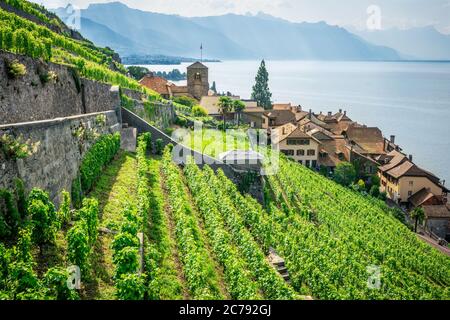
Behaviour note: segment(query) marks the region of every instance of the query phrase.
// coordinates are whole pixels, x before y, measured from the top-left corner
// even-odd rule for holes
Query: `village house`
[[[307,116],[308,112],[303,111],[301,106],[293,106],[289,103],[290,104],[273,104],[272,110],[268,110],[261,115],[262,121],[261,128],[268,129],[277,127],[282,126],[289,123],[297,125],[296,124]]]
[[[423,224],[425,229],[435,235],[442,239],[444,239],[450,242],[450,206],[449,202],[444,204],[436,205],[422,205],[425,215],[424,223]]]
[[[384,165],[379,168],[379,175],[381,182],[381,192],[386,192],[388,198],[398,203],[409,206],[413,200],[416,205],[418,196],[416,193],[424,193],[423,189],[435,196],[439,198],[446,198],[448,190],[440,181],[440,179],[433,174],[417,166],[412,160],[412,156],[408,157],[399,151],[394,150],[387,154]]]
[[[200,62],[197,62],[187,67],[187,86],[178,86],[163,78],[155,76],[152,72],[143,77],[139,82],[140,84],[160,94],[164,99],[170,99],[174,97],[187,96],[199,100],[204,96],[208,96],[209,92],[208,72],[208,68]]]
[[[284,125],[271,130],[271,135],[272,143],[278,144],[279,150],[287,156],[293,159],[299,163],[308,167],[317,168],[320,141],[305,132],[298,126],[291,123],[288,123]]]

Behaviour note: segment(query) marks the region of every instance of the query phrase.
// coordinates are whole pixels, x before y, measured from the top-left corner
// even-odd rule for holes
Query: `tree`
[[[214,80],[213,83],[210,89],[211,90],[216,94],[217,94],[216,83]]]
[[[354,167],[351,163],[347,162],[341,162],[336,166],[334,174],[334,180],[338,183],[345,186],[348,186],[354,182],[356,178],[356,172]]]
[[[255,79],[255,85],[253,86],[252,99],[256,100],[259,107],[262,107],[267,110],[272,108],[272,104],[271,99],[272,95],[269,89],[268,82],[269,78],[264,59],[262,61]]]
[[[127,69],[127,70],[132,77],[137,80],[139,80],[149,73],[149,69],[145,68],[146,67],[134,66],[129,66]]]
[[[240,120],[242,111],[244,110],[246,106],[245,105],[241,100],[234,100],[233,103],[233,108],[237,115],[238,121],[238,125],[240,124]]]
[[[423,221],[425,217],[425,213],[422,207],[416,207],[411,213],[411,218],[415,219],[415,230],[413,231],[417,232],[418,221],[419,222],[423,223],[421,222]]]
[[[219,111],[222,115],[223,121],[223,128],[224,132],[226,128],[226,114],[230,112],[231,111],[233,106],[233,102],[231,98],[226,96],[224,96],[219,98]]]

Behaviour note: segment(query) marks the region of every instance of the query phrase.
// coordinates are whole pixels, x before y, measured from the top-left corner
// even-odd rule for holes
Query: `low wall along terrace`
[[[41,188],[49,192],[51,198],[55,203],[59,203],[59,194],[63,189],[70,192],[72,181],[76,176],[83,156],[92,144],[95,138],[101,135],[116,132],[122,128],[115,111],[107,111],[107,112],[87,114],[51,120],[5,125],[0,125],[0,137],[6,134],[22,141],[28,140],[35,152],[24,159],[9,159],[0,151],[0,188],[11,188],[14,184],[14,179],[19,178],[23,180],[27,191],[34,187]]]
[[[112,90],[110,85],[93,81],[79,77],[77,73],[70,67],[44,62],[23,56],[0,51],[0,125],[51,119],[62,117],[106,111],[119,108],[120,104],[119,90]],[[17,78],[11,77],[8,72],[8,64],[15,60],[24,65],[26,69],[26,74]]]

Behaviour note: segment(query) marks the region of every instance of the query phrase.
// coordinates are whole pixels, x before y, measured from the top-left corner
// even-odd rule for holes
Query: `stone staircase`
[[[286,266],[285,267],[285,262],[276,252],[273,248],[269,248],[269,254],[268,258],[270,262],[279,273],[282,277],[287,283],[290,283],[290,278],[288,270]]]

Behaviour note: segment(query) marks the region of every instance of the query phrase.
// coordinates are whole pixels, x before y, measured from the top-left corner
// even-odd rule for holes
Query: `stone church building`
[[[163,98],[168,99],[173,97],[186,96],[199,100],[204,96],[208,96],[209,89],[208,68],[200,62],[196,62],[187,67],[187,86],[178,86],[163,78],[155,76],[152,72],[143,77],[139,82],[150,89],[159,93]]]

